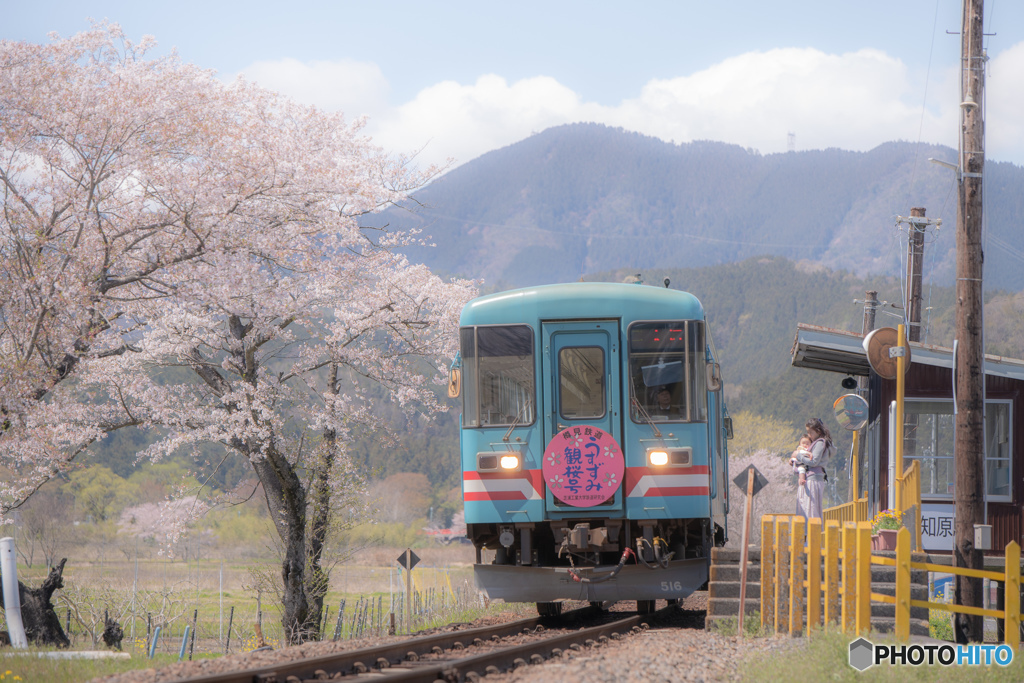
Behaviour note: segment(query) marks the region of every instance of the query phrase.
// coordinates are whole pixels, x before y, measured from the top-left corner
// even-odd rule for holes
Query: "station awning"
[[[793,366],[852,375],[868,376],[870,369],[866,354],[862,346],[863,337],[857,333],[800,323],[797,326],[797,333],[791,353]]]
[[[857,333],[798,322],[796,336],[791,354],[793,367],[809,368],[844,374],[867,376],[870,371],[863,345],[863,336]],[[953,352],[950,348],[914,342],[910,344],[912,362],[951,369],[953,365]],[[1024,382],[1024,360],[986,354],[985,359],[985,375],[1011,378]]]

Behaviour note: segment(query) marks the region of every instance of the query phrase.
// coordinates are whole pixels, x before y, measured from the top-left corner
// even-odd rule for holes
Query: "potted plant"
[[[895,550],[898,530],[902,527],[902,512],[897,510],[883,510],[876,515],[872,523],[872,533],[878,537],[877,547],[873,539],[873,548],[881,550]]]

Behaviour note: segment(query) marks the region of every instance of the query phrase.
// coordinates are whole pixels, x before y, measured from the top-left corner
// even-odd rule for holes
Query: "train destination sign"
[[[612,435],[595,427],[582,425],[569,427],[556,434],[545,449],[542,470],[545,482],[554,497],[566,504],[576,507],[592,507],[606,502],[621,486],[625,469],[621,448]]]

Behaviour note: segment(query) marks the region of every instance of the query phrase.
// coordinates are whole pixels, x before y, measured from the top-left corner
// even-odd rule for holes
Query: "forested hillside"
[[[849,273],[775,257],[760,257],[737,263],[690,269],[653,269],[639,272],[646,283],[657,286],[668,276],[671,287],[692,292],[703,302],[721,359],[732,413],[746,411],[775,419],[801,429],[806,418],[816,416],[830,420],[832,402],[845,391],[840,387],[841,375],[791,367],[791,352],[798,322],[861,332],[864,307],[853,299],[863,300],[866,290],[877,290],[880,301],[900,302],[901,283],[893,277],[863,279]],[[406,470],[425,473],[433,485],[458,485],[457,404],[451,413],[428,425],[415,421],[405,426],[397,412],[393,413],[403,437],[398,445],[390,446],[370,437],[360,442],[360,459],[383,476]],[[1024,358],[1024,296],[995,292],[986,297],[986,342],[990,352]],[[927,343],[950,346],[953,328],[953,289],[929,285],[925,299],[930,308],[926,331]],[[637,272],[618,269],[586,276],[587,280],[620,281]],[[877,315],[877,326],[897,325],[900,309],[887,305]]]
[[[766,256],[733,263],[700,268],[639,270],[647,285],[659,286],[667,276],[671,287],[695,293],[705,306],[714,341],[720,353],[731,413],[751,414],[801,429],[806,418],[815,416],[830,420],[831,403],[843,392],[838,374],[792,368],[789,361],[798,321],[860,332],[864,308],[853,299],[863,299],[866,290],[877,290],[881,301],[900,302],[901,284],[893,278],[862,279],[844,270],[831,270],[819,265]],[[369,479],[378,481],[404,473],[423,474],[432,492],[427,504],[433,505],[439,520],[449,517],[458,504],[451,501],[452,490],[460,486],[458,422],[459,401],[450,401],[451,411],[429,421],[416,414],[407,414],[391,403],[381,403],[378,414],[390,425],[390,436],[382,432],[364,433],[351,444],[351,453]],[[995,292],[986,297],[986,342],[989,352],[1024,358],[1024,295]],[[127,479],[135,469],[134,454],[150,442],[142,433],[129,429],[118,432],[96,447],[91,457]],[[930,308],[926,332],[928,343],[950,345],[953,326],[953,293],[949,287],[928,286],[925,299]],[[195,473],[217,487],[233,487],[246,473],[245,464],[209,448],[208,464]],[[588,275],[587,280],[619,281],[636,276],[636,270],[615,270]],[[877,314],[877,326],[896,324],[898,310],[890,305]],[[848,447],[845,434],[837,433],[842,449]],[[757,444],[756,433],[747,439]]]
[[[798,321],[860,332],[864,308],[853,299],[863,299],[866,289],[878,291],[880,299],[899,302],[901,285],[895,279],[878,277],[865,280],[844,271],[834,271],[821,266],[798,263],[779,257],[760,257],[739,262],[703,268],[681,269],[652,269],[641,273],[646,283],[658,285],[668,276],[672,288],[688,291],[696,295],[703,304],[711,326],[712,334],[730,383],[741,384],[765,377],[778,376],[789,364],[789,354]],[[619,281],[631,275],[627,269],[598,274],[587,279]],[[884,314],[879,314],[879,324],[886,324]]]
[[[798,321],[860,332],[864,307],[853,299],[863,299],[866,290],[876,290],[881,301],[900,302],[901,284],[893,278],[862,279],[850,273],[776,257],[759,257],[736,263],[689,269],[654,269],[639,271],[645,282],[658,287],[667,276],[671,287],[692,292],[703,302],[723,367],[731,410],[771,416],[797,427],[811,414],[827,417],[832,401],[840,394],[840,375],[791,368],[789,359]],[[458,401],[451,401],[451,411],[430,421],[414,414],[410,416],[391,404],[380,405],[380,414],[391,425],[395,439],[380,433],[365,433],[353,445],[352,454],[370,477],[380,479],[402,472],[422,473],[437,490],[458,486]],[[986,342],[989,352],[1024,358],[1024,296],[997,292],[988,295],[986,309]],[[948,287],[928,286],[925,301],[930,307],[925,339],[930,343],[950,346],[953,326],[953,291]],[[96,452],[96,458],[124,477],[132,471],[135,452],[149,443],[135,430],[122,430],[103,443]],[[233,485],[246,469],[231,459],[221,460],[211,451],[210,467],[219,467],[212,480],[223,486]],[[637,271],[616,270],[588,275],[587,280],[621,281]],[[877,314],[877,326],[896,325],[898,309],[889,305]]]
[[[954,149],[901,142],[887,143],[865,153],[834,149],[767,155],[722,143],[704,141],[675,145],[642,135],[589,123],[555,127],[462,165],[421,191],[406,210],[397,209],[366,219],[374,225],[421,229],[437,247],[411,249],[410,256],[444,272],[480,278],[496,288],[578,280],[584,274],[616,269],[687,268],[735,262],[766,254],[811,261],[863,275],[900,272],[905,250],[894,227],[896,215],[908,216],[911,207],[924,206],[929,217],[944,218],[943,228],[929,233],[925,265],[938,282],[952,284],[956,194],[953,173],[927,159],[956,160]],[[1024,290],[1024,253],[1015,245],[1024,228],[1024,169],[1009,163],[986,163],[986,281],[991,288]]]
[[[893,142],[866,153],[829,150],[764,156],[729,144],[706,142],[678,145],[593,124],[554,128],[463,165],[420,192],[414,211],[393,210],[375,218],[396,228],[421,228],[438,247],[413,249],[409,255],[444,273],[483,278],[482,291],[580,279],[620,281],[638,274],[651,285],[669,277],[672,287],[693,292],[704,303],[722,363],[732,411],[770,417],[799,429],[808,415],[827,416],[842,377],[790,368],[790,353],[798,321],[860,332],[865,290],[878,290],[881,301],[902,302],[901,282],[875,273],[902,273],[905,250],[893,217],[921,204],[948,221],[926,243],[926,341],[951,345],[954,312],[951,282],[955,202],[951,173],[926,161],[927,157],[952,158],[952,149]],[[1012,246],[1024,231],[1024,169],[1007,164],[987,164],[986,342],[989,352],[1024,357],[1024,295],[1012,294],[1024,288],[1024,253]],[[438,502],[460,484],[458,453],[458,406],[452,401],[452,412],[429,422],[385,404],[379,408],[397,439],[378,432],[361,434],[352,445],[352,456],[372,480],[410,472],[426,476]],[[155,438],[128,428],[97,444],[89,456],[127,478],[135,467],[135,454]],[[217,487],[232,487],[248,472],[247,464],[212,447],[197,473]],[[886,307],[879,311],[877,325],[895,324],[900,309]]]

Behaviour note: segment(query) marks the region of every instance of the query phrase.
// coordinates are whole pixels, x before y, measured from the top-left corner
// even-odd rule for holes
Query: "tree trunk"
[[[263,486],[269,510],[279,536],[284,546],[284,558],[282,562],[282,624],[287,642],[292,645],[310,640],[318,625],[310,612],[305,583],[306,573],[306,494],[301,482],[294,469],[284,456],[272,448],[268,454],[250,460]]]
[[[329,578],[322,565],[323,552],[331,522],[331,502],[330,475],[336,459],[336,434],[330,430],[325,433],[324,445],[311,472],[311,488],[312,498],[309,546],[309,561],[307,587],[307,594],[310,607],[310,617],[318,630],[322,617],[324,599],[328,590]]]
[[[62,574],[67,559],[63,558],[51,571],[40,587],[36,589],[28,588],[19,581],[19,589],[22,617],[27,639],[35,645],[65,648],[70,647],[70,641],[62,629],[59,619],[51,603],[52,594],[63,586]],[[0,606],[4,606],[2,592],[0,592]]]
[[[105,616],[104,625],[104,629],[101,638],[104,643],[109,647],[114,648],[120,651],[122,648],[123,630],[118,622],[109,618],[109,616]]]

